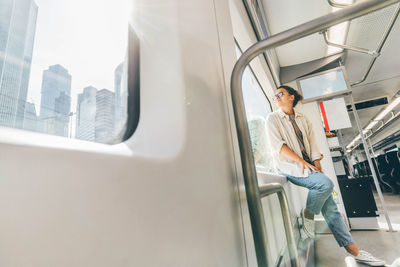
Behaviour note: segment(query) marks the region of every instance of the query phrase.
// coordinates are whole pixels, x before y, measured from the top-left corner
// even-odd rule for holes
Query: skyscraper
[[[78,139],[90,141],[95,141],[95,130],[96,108],[96,100],[97,88],[90,86],[83,88],[83,93],[79,94],[78,95],[77,107],[76,116],[76,138]]]
[[[37,115],[35,105],[32,103],[27,102],[25,106],[24,119],[22,128],[26,130],[33,131],[37,131]]]
[[[114,133],[114,123],[115,101],[115,96],[114,92],[112,92],[106,89],[101,89],[103,90],[98,91],[96,97],[96,107],[95,130],[95,141],[102,143],[107,143],[113,139]]]
[[[22,128],[28,87],[35,33],[38,7],[33,0],[0,0],[0,125]]]
[[[41,92],[40,123],[40,131],[50,134],[68,137],[68,129],[70,116],[71,96],[71,76],[65,68],[58,64],[49,67],[49,69],[44,71],[43,75]]]

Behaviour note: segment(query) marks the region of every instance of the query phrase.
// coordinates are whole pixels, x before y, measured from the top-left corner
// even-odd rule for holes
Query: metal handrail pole
[[[379,185],[379,183],[374,167],[371,160],[371,156],[368,147],[368,145],[364,136],[360,120],[354,102],[353,97],[354,96],[350,95],[351,104],[356,123],[359,131],[364,148],[368,163],[370,167],[373,178],[374,183],[379,197],[388,227],[390,232],[394,232],[389,216],[387,210],[383,195]]]
[[[323,30],[347,20],[353,19],[385,7],[400,1],[400,0],[368,0],[353,5],[338,11],[331,13],[272,36],[253,45],[243,53],[236,63],[233,70],[231,78],[231,90],[233,106],[242,166],[247,199],[255,246],[257,261],[259,266],[268,266],[267,259],[269,252],[267,248],[267,238],[263,213],[257,179],[257,175],[255,167],[250,136],[247,124],[242,88],[241,84],[244,71],[249,62],[265,50],[279,46]]]
[[[388,26],[386,29],[384,34],[376,50],[376,53],[380,54],[383,47],[391,31],[398,16],[400,12],[400,3],[397,7],[396,11],[394,13]],[[353,86],[359,84],[365,81],[371,70],[374,64],[377,59],[377,57],[373,57],[370,62],[368,66],[366,71],[361,80],[354,82],[350,83],[352,87]]]
[[[243,100],[243,98],[238,95],[233,91],[232,94],[236,125],[238,137],[238,141],[240,150],[244,181],[247,201],[252,229],[257,261],[259,267],[268,267],[269,250],[267,248],[267,235],[264,218],[257,178],[257,173],[255,168],[251,142],[249,132],[247,128],[247,123]],[[244,67],[240,75],[240,81],[243,74]],[[231,88],[237,88],[234,84]]]
[[[333,43],[328,40],[328,35],[327,31],[324,31],[322,34],[327,45],[328,45],[340,48],[354,51],[363,53],[368,54],[375,57],[380,56],[378,55],[380,54],[375,51],[371,51],[367,49],[356,47],[345,45]]]
[[[373,155],[372,159],[375,163],[376,169],[376,174],[380,176],[380,178],[382,174],[381,173],[378,166],[378,162],[375,156],[375,152],[373,148],[373,146],[371,142],[371,139],[367,139],[369,144],[369,146],[371,150],[372,155]],[[391,187],[388,183],[381,179],[380,179],[379,183],[382,183],[386,185],[391,188]]]
[[[280,203],[284,225],[285,232],[288,244],[288,248],[291,262],[291,266],[294,267],[300,266],[296,243],[293,230],[293,226],[291,222],[289,208],[287,197],[284,190],[277,192]]]
[[[277,193],[280,204],[281,210],[287,242],[291,265],[295,267],[300,266],[298,258],[298,254],[291,219],[287,197],[284,189],[282,185],[278,183],[270,183],[272,184],[265,185],[260,188],[260,192],[261,198],[272,194]]]
[[[272,194],[277,193],[283,188],[281,184],[279,183],[268,183],[270,184],[261,185],[259,188],[260,193],[260,197],[263,198]]]

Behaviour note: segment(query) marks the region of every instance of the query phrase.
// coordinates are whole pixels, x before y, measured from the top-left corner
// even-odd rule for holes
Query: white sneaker
[[[366,264],[370,266],[381,266],[385,265],[385,261],[378,259],[373,256],[368,252],[361,250],[360,250],[358,255],[356,256],[352,256],[356,259],[355,260],[361,263]]]
[[[306,218],[304,213],[304,209],[302,209],[301,213],[303,226],[301,227],[300,232],[301,238],[304,240],[308,238],[309,238],[313,239],[315,236],[315,221],[310,219]]]
[[[392,267],[400,267],[400,258],[398,258],[389,266]]]

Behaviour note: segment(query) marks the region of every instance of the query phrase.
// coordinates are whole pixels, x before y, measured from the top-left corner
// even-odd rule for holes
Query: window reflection
[[[248,66],[244,72],[242,82],[243,94],[248,124],[256,168],[259,171],[270,172],[274,172],[272,156],[267,146],[266,132],[266,118],[268,114],[272,112],[270,104],[253,72]],[[236,53],[238,58],[240,57],[241,53],[240,49],[236,45]]]

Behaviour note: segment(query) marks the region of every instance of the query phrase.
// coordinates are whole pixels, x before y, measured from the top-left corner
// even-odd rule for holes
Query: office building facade
[[[102,143],[108,143],[112,140],[114,136],[115,104],[115,96],[114,92],[106,89],[102,89],[97,92],[96,99],[96,107],[95,130],[95,141]]]
[[[42,86],[41,91],[41,97],[40,116],[39,120],[40,130],[44,133],[67,137],[69,136],[69,127],[71,116],[70,112],[71,102],[71,82],[72,78],[67,69],[58,64],[49,67],[48,69],[43,72]]]
[[[33,47],[35,35],[38,8],[33,0],[0,0],[0,11],[0,125],[10,127],[22,128],[24,119],[26,101],[32,57]]]
[[[76,133],[75,138],[88,141],[95,141],[95,131],[96,109],[97,111],[96,104],[96,100],[97,90],[94,86],[89,86],[85,88],[81,94],[78,94],[76,116]]]

